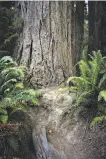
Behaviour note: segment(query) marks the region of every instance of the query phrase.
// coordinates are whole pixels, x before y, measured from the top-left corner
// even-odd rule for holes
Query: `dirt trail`
[[[87,159],[105,159],[106,153],[106,129],[105,127],[103,128],[95,126],[95,127],[91,129],[89,125],[94,112],[89,108],[90,109],[77,109],[74,113],[74,107],[72,103],[74,96],[74,94],[69,94],[68,92],[58,95],[59,93],[59,89],[57,88],[47,88],[49,89],[44,89],[40,92],[42,92],[42,96],[40,100],[40,104],[41,105],[34,109],[30,109],[30,115],[33,121],[34,126],[33,135],[33,139],[35,147],[36,150],[38,155],[37,159]]]

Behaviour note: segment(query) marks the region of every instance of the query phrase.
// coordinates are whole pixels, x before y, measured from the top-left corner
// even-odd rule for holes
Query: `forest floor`
[[[84,109],[80,108],[75,109],[73,105],[73,99],[75,96],[73,93],[69,94],[69,92],[65,92],[59,94],[60,90],[58,87],[53,87],[51,88],[41,89],[42,95],[40,99],[40,104],[37,108],[33,109],[30,109],[30,116],[33,122],[34,128],[36,130],[36,134],[33,133],[33,137],[35,142],[39,142],[36,140],[37,136],[43,144],[41,144],[43,148],[44,152],[41,154],[45,153],[48,158],[52,159],[104,159],[106,155],[106,128],[104,127],[99,127],[95,126],[92,128],[90,128],[90,124],[91,120],[92,119],[95,112],[93,112],[91,108],[87,109],[89,108]],[[51,154],[49,153],[52,153],[52,157],[50,158]],[[39,148],[37,148],[37,151],[39,151]],[[47,151],[50,150],[51,148],[51,151]]]

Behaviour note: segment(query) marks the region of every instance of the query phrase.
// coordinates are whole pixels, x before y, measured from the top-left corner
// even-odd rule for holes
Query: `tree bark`
[[[83,14],[83,11],[78,15],[76,17],[76,12],[78,9],[78,7],[82,9],[83,10],[83,2],[76,4],[76,2],[68,2],[70,1],[65,2],[61,1],[54,2],[46,1],[40,2],[34,1],[36,2],[18,2],[18,5],[17,5],[24,20],[24,26],[23,31],[18,40],[14,55],[16,57],[20,64],[24,64],[24,65],[28,66],[30,74],[31,72],[32,74],[30,81],[33,86],[40,86],[38,87],[47,86],[58,85],[64,81],[70,76],[74,74],[73,67],[76,62],[77,58],[75,57],[80,53],[79,48],[79,47],[80,46],[76,47],[79,42],[82,38],[83,31],[83,26],[79,20]],[[80,36],[77,35],[80,30]],[[77,33],[76,31],[76,27],[78,31]],[[77,19],[77,24],[76,22]]]
[[[106,2],[99,1],[95,2],[97,1],[93,2],[90,1],[88,2],[89,6],[89,47],[88,52],[91,53],[91,51],[95,50],[98,51],[96,50],[101,50],[101,51],[103,55],[106,55],[106,28],[105,30],[106,26]]]

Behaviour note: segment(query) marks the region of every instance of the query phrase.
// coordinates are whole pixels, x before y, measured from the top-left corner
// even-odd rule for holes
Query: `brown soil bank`
[[[35,146],[36,154],[36,158],[39,159],[105,159],[106,157],[106,129],[105,125],[99,126],[97,126],[97,125],[92,128],[90,128],[90,123],[94,115],[95,111],[94,111],[90,108],[82,109],[82,110],[78,108],[78,109],[74,111],[74,107],[72,103],[74,96],[74,94],[69,94],[68,92],[58,95],[59,91],[58,88],[49,88],[51,89],[46,89],[42,90],[42,96],[40,100],[40,104],[41,105],[34,109],[30,109],[30,115],[33,122],[34,127],[32,137],[33,135],[34,148]]]

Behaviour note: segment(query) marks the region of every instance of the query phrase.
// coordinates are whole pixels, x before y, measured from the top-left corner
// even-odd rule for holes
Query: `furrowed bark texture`
[[[17,7],[20,11],[20,14],[24,20],[24,24],[23,31],[18,40],[16,46],[14,55],[17,59],[19,63],[28,66],[29,70],[29,73],[33,74],[32,75],[30,81],[33,85],[33,86],[37,86],[41,87],[44,86],[58,85],[74,73],[73,68],[74,63],[75,65],[77,58],[78,60],[77,56],[80,52],[80,46],[77,45],[78,42],[82,40],[82,36],[83,32],[81,29],[83,30],[83,25],[81,25],[79,20],[80,18],[83,14],[83,6],[84,2],[78,4],[75,2],[49,2],[45,1],[41,2],[34,1],[36,2],[18,2]],[[80,9],[82,6],[82,11],[79,15],[79,18],[76,13],[78,9],[77,5],[78,5]],[[81,36],[78,36],[78,31],[82,31],[80,33]],[[77,31],[76,33],[76,29],[77,27]],[[77,24],[76,22],[77,19]],[[77,38],[76,36],[77,33]]]

